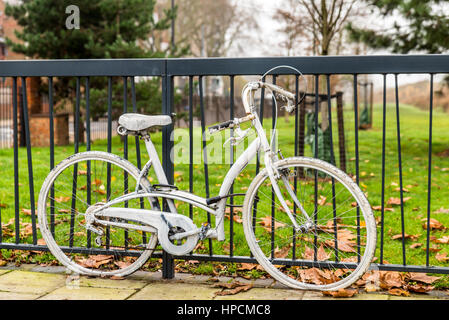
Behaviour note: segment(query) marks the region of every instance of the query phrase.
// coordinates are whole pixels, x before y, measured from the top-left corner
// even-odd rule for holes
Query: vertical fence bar
[[[330,142],[331,163],[335,166],[335,159],[333,139],[332,115],[331,98],[330,75],[326,75],[327,93],[328,120],[329,124]],[[332,188],[332,199],[333,213],[334,241],[335,257],[335,261],[337,262],[339,261],[338,250],[338,233],[337,235],[338,229],[337,222],[336,203],[335,180],[332,176],[331,180]]]
[[[162,151],[163,167],[169,184],[173,184],[174,180],[174,165],[171,159],[171,152],[173,148],[173,143],[171,136],[174,128],[172,124],[162,127]],[[172,116],[173,108],[174,86],[173,77],[166,75],[164,75],[162,79],[162,110],[163,114]],[[166,279],[170,279],[174,277],[174,261],[173,256],[164,251],[163,252],[163,257],[162,276]],[[164,201],[164,210],[170,211],[168,204]]]
[[[193,193],[193,139],[193,85],[193,76],[189,76],[189,192]],[[190,203],[189,205],[189,216],[192,220],[193,218],[193,207]]]
[[[271,206],[271,259],[274,259],[275,257],[274,253],[275,249],[274,245],[275,243],[274,239],[275,235],[275,210],[276,208],[275,203],[276,199],[273,187],[271,189],[271,201],[272,199]],[[277,114],[276,102],[274,92],[270,92],[272,93],[272,131],[271,142],[272,142],[270,147],[272,152],[276,154],[276,132],[275,130],[276,126]],[[276,86],[276,75],[272,75],[272,83]]]
[[[315,144],[314,149],[314,158],[318,158],[319,154],[318,153],[318,127],[319,105],[319,75],[315,75],[315,100],[314,135],[314,140]],[[316,235],[318,234],[317,229],[318,219],[317,215],[318,207],[317,208],[318,200],[318,174],[317,170],[314,170],[314,211],[313,215],[314,217],[315,231],[314,240],[314,261],[317,261],[317,244],[318,240]]]
[[[30,206],[31,210],[32,230],[33,244],[37,244],[36,221],[35,210],[34,187],[33,174],[32,159],[31,146],[30,135],[29,122],[28,111],[27,94],[26,77],[22,77],[22,86],[23,108],[24,122],[26,145],[27,152],[28,170],[29,189],[30,195]]]
[[[358,94],[358,83],[357,79],[358,75],[354,73],[353,77],[354,103],[354,119],[355,141],[355,162],[356,180],[356,184],[359,185],[359,142],[358,138],[359,124],[359,117]],[[357,203],[356,212],[357,210],[357,251],[358,255],[357,256],[358,262],[360,262],[360,242],[361,244],[360,235],[360,209]]]
[[[127,113],[128,105],[127,97],[127,93],[128,89],[127,88],[128,80],[127,76],[123,76],[123,113]],[[124,136],[123,137],[123,155],[126,160],[128,160],[128,136],[126,135]],[[128,194],[128,174],[126,170],[124,170],[124,194]],[[128,248],[128,231],[126,228],[124,231],[124,242],[125,250],[129,249]],[[128,209],[128,201],[124,201],[124,207]]]
[[[207,146],[205,125],[205,121],[206,123],[204,108],[204,101],[203,90],[204,92],[203,83],[203,76],[199,76],[200,105],[201,119],[202,141],[203,154],[204,164],[205,184],[206,190],[205,188],[206,194],[206,198],[210,198],[209,181],[208,169]],[[209,255],[213,255],[212,241],[209,237],[208,241],[209,245]],[[210,225],[211,219],[210,214],[211,213],[207,212],[207,221]]]
[[[90,110],[90,78],[86,76],[85,83],[85,96],[86,112],[85,116],[86,120],[86,151],[91,151],[91,133]],[[91,162],[87,161],[86,187],[87,193],[87,197],[86,201],[88,205],[91,205]],[[91,231],[87,229],[86,243],[87,241],[87,248],[91,248]]]
[[[53,93],[53,78],[49,76],[48,81],[49,108],[50,128],[50,170],[54,169],[54,116]],[[54,205],[55,199],[54,187],[52,184],[50,192],[51,193],[50,208],[50,227],[53,237],[55,233],[55,210]]]
[[[259,118],[262,125],[263,125],[264,113],[265,90],[265,88],[262,88],[261,91],[260,105],[259,112]],[[258,196],[255,197],[253,213],[252,226],[253,230],[256,230],[255,229],[257,214]],[[256,156],[256,170],[255,174],[256,176],[259,172],[260,168],[260,156],[259,151]],[[262,77],[262,82],[265,82],[265,77]],[[250,256],[250,257],[254,257],[251,251]]]
[[[18,119],[19,115],[17,98],[18,96],[17,81],[17,77],[13,77],[13,136],[14,158],[14,191],[15,213],[15,243],[19,245],[20,239],[20,228],[19,205],[19,173],[18,150],[19,145],[18,136]]]
[[[296,106],[294,111],[295,123],[295,138],[294,155],[298,157],[298,149],[299,145],[298,141],[299,119],[298,114],[299,92],[299,77],[297,74],[295,77],[295,106]],[[293,232],[292,236],[293,238],[292,253],[292,260],[296,260],[296,232],[295,228],[292,228]],[[297,195],[297,175],[296,173],[294,180],[294,190],[296,197]],[[297,206],[295,201],[292,202],[294,202],[293,213],[295,219],[296,221],[297,213]]]
[[[430,230],[431,196],[431,188],[432,156],[432,143],[433,109],[433,79],[434,75],[430,73],[430,85],[429,118],[429,136],[428,159],[428,173],[427,208],[427,228],[426,233],[427,231],[426,248],[426,266],[429,266],[430,244]]]
[[[234,236],[234,222],[233,217],[234,213],[233,208],[234,201],[233,197],[230,197],[230,252],[230,256],[233,256]],[[234,77],[232,74],[230,77],[230,119],[234,119]],[[234,147],[231,142],[229,145],[230,147],[230,166],[231,168],[234,162]],[[233,137],[234,135],[234,130],[232,127],[230,131],[230,136]],[[231,195],[233,192],[234,184],[232,184],[230,191]]]
[[[108,101],[107,106],[108,104],[107,115],[107,151],[109,154],[112,150],[112,106],[113,84],[112,77],[108,76]],[[111,195],[111,164],[107,162],[107,175],[106,198],[109,202]],[[109,249],[110,245],[110,228],[108,225],[106,228],[106,249]]]
[[[395,93],[396,115],[397,141],[398,149],[398,159],[399,181],[400,192],[401,212],[401,223],[402,243],[402,247],[403,265],[406,265],[406,258],[405,235],[405,228],[404,213],[403,190],[402,167],[401,143],[400,130],[400,118],[399,107],[398,84],[398,74],[395,74]]]
[[[73,173],[72,193],[71,206],[70,226],[69,237],[69,247],[73,246],[74,227],[75,221],[76,208],[76,204],[77,196],[76,198],[77,188],[78,166],[75,162]],[[76,90],[75,111],[74,134],[74,152],[75,154],[79,152],[80,120],[80,77],[76,77]]]
[[[386,139],[386,80],[387,74],[383,74],[383,104],[382,127],[382,168],[381,197],[381,223],[380,238],[381,236],[380,243],[380,264],[383,264],[384,242],[384,221],[385,203],[384,205],[385,199],[385,159],[386,153],[385,155]]]

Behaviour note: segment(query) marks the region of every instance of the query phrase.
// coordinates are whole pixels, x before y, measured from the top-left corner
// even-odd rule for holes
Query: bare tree
[[[177,1],[178,13],[176,19],[176,32],[175,36],[177,44],[190,44],[191,52],[194,56],[204,56],[211,57],[226,56],[231,47],[235,46],[237,41],[246,40],[245,38],[249,35],[248,30],[257,30],[258,26],[257,22],[244,6],[239,6],[236,2],[229,0],[215,0],[211,1],[195,0]]]

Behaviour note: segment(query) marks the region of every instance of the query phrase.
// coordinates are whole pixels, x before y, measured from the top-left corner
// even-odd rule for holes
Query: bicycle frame
[[[155,190],[149,187],[149,183],[143,175],[153,166],[159,184],[168,184],[168,180],[159,158],[158,154],[151,140],[149,135],[144,136],[145,146],[150,159],[143,168],[139,184],[143,186],[143,192],[136,189],[136,191],[117,198],[105,204],[101,209],[104,213],[99,215],[126,219],[126,212],[134,210],[134,215],[141,217],[134,209],[121,208],[120,210],[107,209],[117,203],[137,198],[161,198],[166,199],[171,214],[178,214],[173,200],[177,200],[185,202],[204,210],[216,216],[215,224],[214,228],[209,229],[205,237],[210,238],[214,238],[220,241],[225,240],[224,225],[224,216],[227,197],[234,181],[251,160],[255,158],[259,151],[264,151],[264,163],[274,191],[279,201],[292,222],[295,229],[300,230],[300,227],[297,222],[287,204],[280,190],[276,179],[282,178],[289,193],[297,206],[307,219],[311,219],[305,211],[288,182],[277,170],[274,164],[278,159],[277,153],[273,152],[254,107],[252,98],[253,88],[250,88],[243,92],[244,101],[249,101],[249,105],[244,103],[248,115],[252,115],[252,123],[257,133],[257,137],[238,158],[226,174],[218,194],[221,199],[217,202],[209,205],[207,203],[207,199],[193,194],[192,193],[171,188],[168,190]],[[159,215],[165,222],[164,211],[151,211],[151,213]],[[200,227],[190,233],[200,233]],[[147,223],[155,223],[155,219],[149,219]],[[159,225],[164,222],[159,221]],[[147,188],[144,184],[148,184]]]

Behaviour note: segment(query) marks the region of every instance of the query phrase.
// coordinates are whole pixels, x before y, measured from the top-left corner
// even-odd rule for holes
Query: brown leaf
[[[437,253],[435,257],[439,262],[445,262],[449,261],[449,257],[448,257],[446,252],[442,253]]]
[[[282,259],[287,257],[291,248],[291,244],[287,246],[286,246],[281,249],[278,248],[280,247],[276,247],[274,251],[274,255],[277,259],[278,258]]]
[[[398,287],[398,288],[402,287],[403,283],[403,278],[401,274],[401,273],[394,271],[383,271],[385,272],[381,272],[380,286],[384,289],[390,289],[394,287]]]
[[[59,203],[67,202],[72,198],[70,197],[66,196],[68,197],[60,196],[62,197],[57,197],[56,196],[55,201]]]
[[[272,226],[272,217],[270,216],[266,216],[262,218],[261,217],[259,224],[260,224],[265,227],[263,228],[269,232],[271,232]],[[276,221],[274,223],[274,229],[280,228],[285,226],[286,225],[280,222]]]
[[[435,211],[434,213],[449,213],[449,209],[446,209],[442,207],[441,208]]]
[[[407,284],[406,289],[409,291],[420,293],[424,293],[430,291],[434,289],[434,287],[429,285],[425,285],[418,283],[416,284]]]
[[[437,220],[433,218],[430,218],[429,222],[430,222],[429,226],[430,230],[443,230],[445,229],[444,225]],[[427,219],[423,219],[420,221],[425,221],[425,222],[422,226],[423,228],[427,230],[428,225],[427,224]]]
[[[400,205],[401,203],[401,199],[399,198],[391,197],[387,202],[388,205]],[[404,203],[412,198],[410,197],[404,197],[403,200]]]
[[[409,280],[413,281],[422,282],[427,284],[431,284],[440,279],[441,279],[441,277],[433,276],[428,276],[427,274],[423,273],[411,273],[413,272],[409,273]]]
[[[31,209],[25,209],[23,207],[21,211],[26,215],[31,216],[32,213]]]
[[[418,239],[421,235],[422,234],[412,235],[411,235],[404,233],[404,239],[409,239],[414,240]],[[396,234],[398,235],[394,235],[390,238],[394,240],[401,239],[402,239],[402,234]]]
[[[399,296],[408,296],[406,297],[410,296],[410,293],[408,291],[401,289],[397,288],[393,288],[393,289],[388,290],[388,293],[392,295]]]
[[[325,205],[326,201],[327,198],[325,196],[321,195],[320,194],[320,199],[316,202],[321,206]]]
[[[234,214],[233,219],[236,223],[242,223],[243,221],[241,217],[237,215],[235,215]]]
[[[253,284],[247,284],[236,281],[237,282],[229,283],[219,283],[214,285],[213,287],[218,287],[225,288],[221,291],[219,291],[214,294],[217,296],[233,295],[240,292],[244,292],[250,290],[253,286]]]
[[[449,243],[449,236],[444,236],[441,238],[433,240],[433,242],[438,243],[446,244]]]
[[[372,209],[376,211],[380,211],[382,210],[382,206],[372,206]],[[389,211],[394,212],[394,208],[384,207],[384,211]]]
[[[422,246],[422,243],[412,243],[414,244],[410,245],[411,250],[412,249],[417,248]]]
[[[337,291],[324,291],[321,293],[325,296],[331,296],[335,298],[346,298],[353,297],[357,292],[357,290],[355,289],[340,289]]]
[[[257,264],[249,263],[241,263],[241,265],[238,269],[238,270],[247,271],[253,270],[253,269],[257,267]]]

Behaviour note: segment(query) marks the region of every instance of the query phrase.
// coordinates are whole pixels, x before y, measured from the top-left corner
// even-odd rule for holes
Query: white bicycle
[[[186,255],[193,251],[198,241],[209,238],[225,241],[224,221],[225,210],[233,182],[249,162],[262,150],[265,167],[255,176],[247,190],[243,204],[243,228],[247,243],[254,257],[273,278],[292,288],[315,290],[335,290],[349,286],[364,274],[373,258],[376,242],[376,225],[370,205],[362,191],[347,174],[329,163],[309,157],[283,158],[281,153],[273,149],[265,134],[254,103],[254,94],[263,87],[286,101],[286,110],[290,112],[294,109],[295,95],[278,86],[260,81],[248,82],[241,93],[246,115],[211,127],[210,132],[233,128],[235,135],[230,142],[234,144],[244,140],[249,131],[240,129],[240,124],[250,122],[258,136],[234,163],[226,175],[216,197],[204,198],[179,189],[169,183],[149,134],[150,127],[169,125],[172,120],[170,116],[160,115],[123,114],[119,119],[118,134],[123,135],[135,135],[143,138],[150,159],[141,170],[125,159],[110,153],[92,151],[75,154],[62,161],[48,175],[41,189],[38,202],[38,215],[40,230],[49,249],[60,262],[75,273],[98,276],[125,276],[139,269],[149,258],[159,242],[162,249],[175,256]],[[206,223],[196,226],[188,216],[178,213],[176,200],[206,211],[215,216],[214,227]],[[159,183],[151,185],[147,175],[152,166]]]

